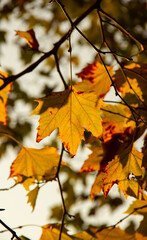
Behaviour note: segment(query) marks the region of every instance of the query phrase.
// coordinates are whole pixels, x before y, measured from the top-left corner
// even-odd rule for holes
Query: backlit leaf
[[[107,163],[103,165],[102,166],[100,171],[99,171],[91,190],[91,199],[93,199],[96,194],[103,190],[104,194],[105,198],[106,197],[112,186],[116,183],[122,191],[127,198],[127,192],[131,193],[131,191],[136,198],[140,198],[140,195],[142,192],[139,186],[139,182],[129,175],[131,174],[140,180],[144,178],[145,170],[143,166],[142,168],[142,162],[143,154],[137,151],[134,147],[132,149],[131,145],[127,147],[124,147],[124,143],[118,147],[114,145],[110,145],[110,148],[116,148],[116,151],[114,155],[109,154],[109,147],[108,150],[108,155],[105,155],[106,160],[107,158]],[[103,164],[104,160],[104,158],[102,162]]]
[[[34,210],[36,204],[36,200],[38,195],[39,190],[39,186],[37,186],[27,194],[28,199],[27,203],[31,203],[29,204],[31,205],[33,210]]]
[[[110,240],[114,239],[119,240],[135,240],[135,236],[133,236],[129,234],[125,231],[121,229],[118,227],[117,227],[113,229],[105,229],[101,231],[96,234],[97,238],[95,239],[102,240]]]
[[[89,159],[85,160],[83,165],[80,170],[80,173],[84,172],[88,172],[97,171],[100,169],[100,164],[103,158],[103,150],[101,145],[100,144],[99,140],[95,140],[90,148],[89,146],[89,148],[92,152],[88,158]]]
[[[129,207],[125,213],[130,214],[130,213],[136,215],[140,215],[141,213],[141,215],[145,213],[147,213],[147,200],[137,200],[133,202]]]
[[[26,189],[28,190],[28,186],[32,184],[35,180],[40,181],[45,180],[50,181],[54,179],[55,179],[58,164],[59,160],[59,154],[57,153],[57,149],[56,149],[52,147],[47,147],[40,149],[38,149],[23,147],[19,153],[17,157],[13,162],[11,166],[11,170],[10,175],[9,177],[14,178],[19,182],[23,181],[24,180],[23,184]]]
[[[124,213],[138,215],[143,215],[143,217],[144,217],[140,223],[140,225],[138,229],[137,228],[136,239],[138,240],[143,239],[141,240],[146,240],[147,238],[147,194],[146,196],[146,200],[137,200],[132,203],[129,207],[127,211]]]
[[[39,240],[46,240],[48,239],[55,240],[59,239],[60,229],[60,227],[55,224],[47,224],[49,225],[42,226],[42,234]],[[67,234],[62,232],[62,235],[61,240],[70,240],[73,238],[70,238]]]
[[[128,104],[136,108],[135,110],[138,115],[146,121],[147,121],[147,90],[146,92],[147,86],[147,64],[143,64],[133,63],[127,66],[124,66],[124,71],[125,75],[123,75],[120,69],[116,71],[116,73],[114,76],[114,80],[117,88],[122,94],[122,96]]]
[[[11,85],[13,84],[8,84],[4,89],[0,90],[0,122],[2,122],[5,126],[7,123],[7,113],[6,109],[7,99],[8,98],[7,93],[11,91]],[[8,74],[4,72],[0,71],[0,86],[2,86],[2,85],[5,80],[1,79],[3,78],[7,78],[8,76]]]
[[[80,232],[73,235],[75,240],[79,240],[81,239],[84,240],[82,239],[91,240],[96,240],[97,238],[91,236],[93,235],[91,235],[85,231],[81,232]]]
[[[81,83],[79,83],[79,88],[82,92],[82,89],[88,90],[95,91],[98,97],[104,97],[109,90],[110,90],[111,82],[111,81],[103,65],[100,61],[96,62],[92,63],[94,64],[90,64],[81,71],[83,72],[78,73],[77,76],[83,79]],[[107,66],[107,68],[111,76],[113,75],[113,67],[111,66]]]
[[[32,49],[37,50],[38,50],[39,45],[35,35],[35,33],[33,29],[31,29],[27,31],[16,31],[16,34],[20,37],[25,39],[27,43]]]
[[[114,79],[116,86],[117,87],[119,91],[123,93],[123,95],[127,93],[137,94],[137,95],[142,101],[146,99],[143,98],[147,97],[146,89],[147,85],[147,64],[143,64],[133,63],[132,64],[124,66],[124,71],[126,75],[126,77],[123,75],[120,69],[116,71],[116,74],[114,75]],[[131,85],[132,89],[130,87]]]
[[[130,127],[133,129],[136,127],[135,122],[136,121],[131,120],[131,113],[129,109],[125,106],[120,104],[116,105],[107,104],[101,108],[102,112],[102,124],[104,129],[103,134],[103,138],[104,142],[106,142],[112,139],[113,135],[116,134],[123,133],[125,129]]]
[[[53,93],[49,93],[49,95],[41,99],[37,100],[39,103],[35,110],[33,111],[31,115],[40,115],[40,117],[37,138],[37,142],[41,141],[44,138],[48,136],[57,128],[59,128],[59,138],[63,141],[64,145],[72,155],[75,155],[79,145],[84,137],[84,127],[89,131],[91,131],[94,136],[98,137],[102,134],[102,130],[100,112],[98,106],[96,106],[97,98],[95,94],[91,92],[80,92],[73,88],[72,91],[70,88],[64,91]]]

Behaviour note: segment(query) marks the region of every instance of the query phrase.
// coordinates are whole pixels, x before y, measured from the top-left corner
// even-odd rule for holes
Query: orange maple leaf
[[[130,144],[127,148],[124,143],[117,148],[116,146],[111,146],[111,148],[116,147],[116,152],[105,166],[103,164],[103,168],[99,171],[91,190],[91,199],[93,199],[95,195],[101,191],[103,188],[104,194],[105,198],[106,197],[112,186],[116,183],[122,191],[126,197],[128,196],[127,192],[132,191],[132,192],[135,197],[139,197],[139,193],[142,191],[139,192],[139,185],[138,181],[134,181],[134,178],[129,177],[132,173],[136,178],[143,179],[145,172],[144,166],[143,168],[142,166],[142,162],[143,154],[139,152],[133,147]]]
[[[136,126],[134,119],[130,118],[132,117],[131,111],[125,106],[120,104],[116,105],[106,104],[108,105],[105,105],[101,108],[102,112],[102,116],[103,134],[103,138],[104,142],[106,142],[112,139],[114,135],[122,133],[124,133],[125,129],[130,128],[131,128],[131,132]]]
[[[54,239],[59,239],[60,229],[60,225],[54,224],[48,224],[44,226],[42,226],[42,232],[41,236],[39,240]],[[62,233],[62,240],[72,240],[72,238],[66,234],[66,232],[64,233],[63,231]]]
[[[7,99],[8,98],[7,93],[11,91],[11,86],[12,84],[11,83],[7,85],[4,89],[0,90],[0,122],[2,122],[5,126],[7,123],[7,113],[6,109]],[[7,78],[8,76],[8,74],[4,72],[0,71],[0,86],[2,86],[4,81],[2,78]]]
[[[96,138],[94,142],[93,142],[91,147],[88,147],[92,152],[89,156],[87,160],[84,161],[84,163],[81,168],[79,172],[79,173],[86,172],[98,171],[100,168],[100,164],[103,158],[103,154],[104,152],[100,143],[100,140],[97,139]]]
[[[36,38],[35,33],[33,29],[31,29],[27,31],[15,31],[18,36],[25,39],[27,43],[32,49],[37,50],[38,50],[39,46],[38,42]]]
[[[94,64],[89,64],[87,67],[82,70],[82,72],[78,73],[77,74],[78,77],[82,78],[82,82],[80,83],[79,84],[79,89],[82,91],[83,88],[86,92],[86,90],[90,91],[88,90],[94,91],[97,95],[99,97],[104,97],[109,90],[110,90],[111,82],[111,81],[103,65],[100,61],[100,60],[97,62],[92,63]],[[107,66],[107,68],[111,76],[113,75],[113,67],[111,66]]]
[[[80,92],[76,90],[76,87],[74,87],[61,92],[49,93],[49,95],[41,99],[37,100],[39,104],[36,108],[31,115],[40,115],[40,117],[37,138],[37,142],[41,141],[44,138],[48,136],[57,128],[59,128],[59,137],[62,141],[72,156],[75,155],[79,145],[84,137],[84,128],[91,132],[94,136],[98,137],[102,134],[102,130],[100,112],[99,108],[97,105],[97,98],[95,94],[91,92]]]

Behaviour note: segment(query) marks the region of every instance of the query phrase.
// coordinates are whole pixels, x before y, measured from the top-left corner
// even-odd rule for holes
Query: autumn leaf
[[[131,65],[127,65],[123,67],[125,75],[124,76],[122,72],[119,68],[114,75],[114,79],[117,89],[124,94],[128,93],[137,94],[137,95],[142,101],[146,100],[143,98],[147,97],[146,91],[145,90],[147,86],[147,64],[133,63],[129,64]]]
[[[39,190],[40,189],[38,185],[26,195],[28,198],[27,204],[28,203],[30,203],[31,207],[32,205],[32,210],[34,210],[36,203],[37,198]]]
[[[11,166],[11,169],[9,178],[13,178],[17,180],[17,182],[23,182],[23,186],[28,190],[29,187],[35,180],[40,181],[45,180],[50,181],[54,179],[55,179],[58,164],[59,160],[59,154],[57,153],[57,149],[52,147],[47,147],[40,149],[38,149],[23,147],[20,151],[17,157],[13,162]]]
[[[129,105],[135,107],[135,110],[139,117],[140,116],[145,120],[143,121],[147,121],[147,90],[146,92],[147,86],[147,64],[133,63],[132,64],[125,66],[124,67],[124,74],[121,73],[123,72],[119,69],[117,70],[115,75],[114,76],[114,81],[117,88],[122,94],[122,96]]]
[[[89,156],[87,160],[84,161],[84,163],[81,168],[79,172],[79,173],[86,172],[98,171],[100,168],[100,164],[103,158],[103,150],[99,140],[97,138],[93,143],[91,147],[88,147],[92,152]]]
[[[82,89],[89,91],[89,90],[94,91],[97,95],[99,97],[104,97],[109,90],[110,90],[111,82],[111,81],[106,71],[104,66],[101,62],[100,60],[97,62],[92,63],[94,64],[90,64],[82,70],[83,71],[79,73],[76,75],[82,79],[82,81],[83,82],[79,83],[79,90],[82,91]],[[113,67],[111,66],[107,66],[107,68],[111,76],[113,75]]]
[[[27,31],[15,31],[18,36],[25,39],[25,40],[30,47],[35,50],[38,50],[39,45],[35,35],[35,33],[33,29],[31,29]]]
[[[59,239],[60,230],[60,226],[56,224],[47,224],[49,225],[42,226],[42,234],[39,240],[45,240],[50,239],[55,240]],[[65,240],[71,240],[73,239],[69,237],[66,233],[62,232],[62,238],[60,239]]]
[[[11,83],[7,85],[4,89],[0,90],[0,122],[2,122],[5,126],[7,123],[7,113],[6,109],[7,99],[8,98],[7,93],[11,91],[11,86],[12,84]],[[5,80],[1,79],[3,78],[7,78],[8,76],[8,74],[4,72],[0,71],[0,86],[2,86]]]
[[[73,236],[75,240],[79,240],[81,239],[84,240],[82,239],[90,240],[94,240],[98,239],[95,237],[91,237],[93,236],[85,231],[82,232],[80,232],[73,235]]]
[[[135,200],[129,207],[126,212],[125,210],[126,215],[127,214],[140,215],[141,213],[141,215],[145,213],[147,213],[147,200]]]
[[[116,105],[106,104],[101,108],[102,114],[103,135],[103,137],[104,143],[112,139],[113,135],[121,133],[123,133],[127,127],[128,128],[135,129],[136,125],[134,119],[131,119],[132,114],[130,110],[125,106],[120,104]]]
[[[136,238],[137,240],[141,239],[145,240],[147,237],[147,226],[146,228],[147,224],[147,194],[146,196],[146,200],[137,200],[132,203],[129,207],[125,213],[133,215],[143,215],[144,218],[143,219],[140,224],[139,228],[137,229]]]
[[[132,195],[136,197],[136,198],[140,198],[140,194],[142,194],[141,188],[139,186],[139,180],[142,180],[144,176],[145,172],[144,166],[143,168],[142,166],[142,162],[143,154],[139,152],[135,149],[135,147],[132,148],[130,144],[127,148],[124,144],[120,144],[118,149],[116,145],[110,145],[110,148],[116,147],[116,150],[111,154],[113,155],[109,154],[109,148],[106,150],[108,150],[107,154],[105,153],[104,157],[107,161],[106,164],[104,158],[101,162],[102,166],[100,166],[100,170],[91,189],[91,199],[93,200],[94,196],[102,191],[103,190],[105,198],[114,184],[118,184],[119,188],[121,189],[125,196],[126,198],[128,195]],[[133,174],[138,181],[133,179],[130,174]]]
[[[84,128],[91,132],[95,137],[99,137],[102,133],[101,119],[100,115],[100,111],[98,106],[96,106],[97,102],[97,98],[95,94],[91,92],[80,92],[73,88],[74,89],[69,88],[61,92],[49,93],[49,95],[41,99],[37,100],[39,103],[35,110],[33,111],[31,115],[40,115],[39,125],[38,129],[37,138],[37,142],[41,141],[44,138],[48,136],[57,128],[59,128],[59,137],[62,141],[64,143],[64,147],[69,151],[72,156],[75,155],[79,145],[84,137]]]
[[[120,227],[116,227],[113,229],[104,229],[96,234],[97,239],[96,237],[96,239],[101,240],[110,240],[114,239],[118,240],[116,239],[121,240],[130,240],[134,239],[135,240],[135,237],[130,234],[129,234],[125,231],[119,228]]]

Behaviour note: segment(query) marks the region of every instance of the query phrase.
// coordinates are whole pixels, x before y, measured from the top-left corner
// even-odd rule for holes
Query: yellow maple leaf
[[[124,73],[123,75],[120,69],[117,70],[115,75],[114,76],[114,81],[117,88],[122,94],[123,99],[131,106],[135,107],[135,111],[139,117],[140,116],[146,123],[147,119],[147,90],[146,92],[147,86],[147,64],[133,63],[132,64],[125,66],[124,67]]]
[[[89,148],[92,152],[88,158],[88,159],[84,161],[84,163],[81,168],[79,172],[79,173],[86,172],[98,171],[100,168],[100,164],[103,158],[103,150],[99,140],[97,138],[93,143],[91,147],[89,147]]]
[[[147,238],[147,195],[145,196],[144,194],[144,196],[146,200],[137,200],[132,203],[129,207],[125,213],[133,215],[142,215],[144,218],[141,220],[140,225],[136,232],[136,240],[146,240]]]
[[[42,234],[39,240],[45,240],[50,239],[54,240],[59,239],[60,230],[60,226],[56,224],[48,224],[44,226],[42,226]],[[73,239],[69,237],[66,233],[62,232],[62,238],[60,239],[65,240],[71,240]]]
[[[18,36],[25,39],[28,44],[32,49],[37,50],[38,50],[39,45],[35,35],[35,33],[33,29],[31,29],[27,31],[15,31]]]
[[[125,213],[129,214],[138,215],[142,214],[141,215],[146,213],[147,215],[147,200],[137,200],[133,202],[125,212]]]
[[[32,210],[34,210],[36,203],[37,198],[39,190],[39,186],[38,185],[26,195],[28,198],[28,199],[27,203],[30,203],[31,207],[32,205]]]
[[[92,235],[91,235],[85,231],[81,232],[80,232],[73,235],[75,239],[75,240],[79,240],[81,239],[84,240],[82,239],[91,240],[96,240],[97,238],[96,237],[92,237]]]
[[[146,92],[145,90],[147,86],[147,64],[133,63],[132,64],[124,66],[124,71],[126,75],[126,76],[122,74],[121,70],[119,68],[116,72],[116,74],[114,74],[114,79],[116,86],[117,87],[119,91],[123,93],[123,95],[127,93],[137,94],[139,98],[143,101],[145,94],[146,96]],[[133,88],[130,88],[131,87]]]
[[[77,91],[75,87],[74,87],[61,92],[49,93],[49,95],[41,99],[37,100],[39,103],[35,110],[33,111],[31,115],[40,115],[37,137],[36,141],[39,142],[44,138],[48,136],[57,128],[59,128],[59,137],[62,141],[72,156],[75,155],[79,145],[84,137],[84,128],[91,132],[95,137],[99,137],[102,133],[101,119],[99,107],[97,105],[97,99],[96,95],[92,92],[83,92]]]
[[[7,98],[8,98],[7,93],[11,91],[11,86],[12,84],[11,83],[7,85],[4,89],[0,90],[0,122],[2,122],[5,126],[7,123],[7,114],[6,110]],[[0,71],[0,85],[1,87],[4,81],[2,78],[7,78],[8,76],[8,74],[4,72]]]
[[[11,169],[9,178],[14,178],[18,182],[22,182],[27,191],[29,189],[28,188],[35,180],[39,181],[43,180],[47,180],[47,181],[55,179],[58,164],[60,155],[57,153],[57,149],[52,147],[47,147],[40,149],[36,149],[32,148],[22,147],[18,155],[11,165]]]
[[[100,60],[97,62],[92,63],[94,64],[90,64],[81,71],[83,72],[78,73],[77,76],[81,78],[82,78],[82,82],[78,84],[79,86],[79,90],[83,91],[81,90],[83,89],[88,90],[95,91],[98,97],[104,97],[109,90],[110,90],[111,82],[111,81],[106,71],[104,66],[101,62]],[[111,76],[113,75],[113,67],[111,66],[107,66],[107,68]]]
[[[112,229],[104,229],[96,234],[96,239],[101,240],[113,240],[111,239],[120,240],[131,240],[135,239],[134,236],[133,236],[125,231],[119,228],[120,227],[115,227],[114,229],[110,228]]]

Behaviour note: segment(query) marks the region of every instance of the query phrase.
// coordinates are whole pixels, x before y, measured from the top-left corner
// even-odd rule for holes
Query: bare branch
[[[0,224],[4,226],[8,231],[12,233],[12,238],[11,239],[13,240],[15,238],[19,240],[22,240],[17,236],[16,232],[7,225],[0,219]]]
[[[65,41],[69,36],[74,29],[73,28],[71,29],[65,33],[63,37],[61,37],[61,39],[55,43],[53,48],[49,51],[43,54],[40,58],[30,65],[25,69],[19,73],[15,75],[12,75],[6,78],[0,78],[3,79],[4,83],[0,86],[0,90],[1,90],[6,87],[9,83],[13,82],[19,78],[27,73],[32,72],[39,64],[52,55],[54,55],[57,51],[59,48]],[[78,25],[86,16],[96,8],[97,4],[97,2],[90,7],[79,17],[73,22],[74,26]]]
[[[67,85],[65,80],[61,72],[59,64],[59,60],[57,55],[57,51],[54,55],[56,64],[56,67],[60,77],[65,88],[66,89],[68,89],[68,85]]]

